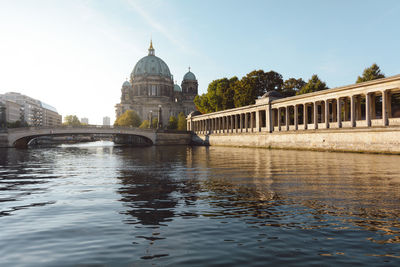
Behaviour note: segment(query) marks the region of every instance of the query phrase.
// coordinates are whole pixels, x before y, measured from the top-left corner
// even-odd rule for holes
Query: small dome
[[[174,84],[174,92],[182,92],[182,91],[181,87],[177,84]]]
[[[131,87],[131,85],[129,81],[125,81],[122,86],[123,87]]]
[[[262,98],[269,97],[274,97],[279,98],[283,96],[278,92],[274,90],[270,91],[269,91],[265,93],[262,97]]]
[[[196,79],[195,75],[189,70],[185,75],[184,74],[183,80],[190,80],[195,81]]]

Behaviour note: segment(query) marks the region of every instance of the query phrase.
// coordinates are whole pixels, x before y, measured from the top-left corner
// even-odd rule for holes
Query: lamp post
[[[149,115],[149,128],[152,128],[152,110],[150,110]]]
[[[162,112],[161,105],[158,105],[158,122],[157,129],[161,129],[163,127],[162,122]]]

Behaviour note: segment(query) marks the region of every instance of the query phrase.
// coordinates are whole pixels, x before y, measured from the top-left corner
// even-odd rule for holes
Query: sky
[[[199,82],[199,94],[206,93],[209,82],[225,77],[241,77],[254,70],[275,71],[282,74],[283,78],[302,78],[306,81],[315,73],[331,88],[352,84],[365,68],[377,63],[386,76],[400,74],[400,1],[340,0],[279,0],[272,1],[240,0],[164,0],[0,0],[0,93],[18,92],[40,100],[55,107],[62,116],[72,115],[89,118],[89,124],[102,124],[102,117],[109,116],[113,122],[115,118],[115,106],[120,100],[122,84],[130,74],[138,60],[147,55],[150,39],[152,39],[156,55],[165,61],[179,85],[189,66]]]

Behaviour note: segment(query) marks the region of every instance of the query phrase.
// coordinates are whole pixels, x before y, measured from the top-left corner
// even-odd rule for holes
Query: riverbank
[[[323,151],[346,152],[371,153],[400,154],[400,127],[384,127],[380,128],[372,128],[313,130],[301,131],[276,132],[270,133],[266,132],[248,133],[225,133],[202,135],[193,135],[192,140],[194,144],[204,145],[219,146],[248,147],[286,149]]]

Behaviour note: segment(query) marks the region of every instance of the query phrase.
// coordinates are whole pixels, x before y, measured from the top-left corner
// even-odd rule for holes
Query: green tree
[[[328,89],[328,88],[325,82],[321,81],[318,76],[319,75],[314,74],[308,81],[301,89],[301,90],[296,93],[298,95],[314,92],[323,90]]]
[[[168,124],[167,128],[170,129],[177,129],[178,120],[177,119],[175,116],[170,116],[168,123]]]
[[[80,121],[76,115],[68,115],[64,117],[64,121],[63,125],[74,126],[79,126],[81,125]]]
[[[158,118],[156,117],[152,119],[152,128],[156,129],[158,125]]]
[[[302,87],[306,85],[306,82],[301,78],[297,79],[293,78],[288,78],[290,79],[285,80],[283,84],[281,92],[282,96],[287,97],[293,96],[296,95],[297,92],[301,90]]]
[[[274,71],[265,72],[262,70],[256,70],[249,73],[240,80],[240,82],[235,83],[234,88],[234,101],[235,107],[239,107],[254,104],[257,97],[261,96],[267,92],[274,90],[280,91],[282,87],[283,83],[282,75]]]
[[[140,125],[139,128],[146,129],[144,128],[149,128],[150,123],[149,122],[148,120],[144,120]]]
[[[194,100],[196,107],[201,113],[209,113],[214,111],[211,107],[208,101],[208,97],[207,94],[203,94],[201,95],[197,95]]]
[[[124,126],[139,127],[141,123],[140,117],[138,115],[135,111],[131,110],[126,110],[122,115],[117,118],[114,124],[114,126]]]
[[[237,77],[233,77],[229,79],[228,78],[224,78],[212,81],[209,85],[207,89],[207,93],[195,97],[194,102],[197,108],[200,112],[205,113],[213,112],[227,109],[234,108],[234,104],[233,99],[234,95],[234,91],[232,86],[238,79]]]
[[[358,76],[356,83],[359,83],[373,80],[381,78],[384,78],[385,76],[381,71],[379,66],[375,63],[371,65],[371,67],[364,69],[362,76]]]
[[[178,115],[177,128],[178,130],[185,131],[187,130],[187,126],[186,117],[183,112],[180,112]]]

